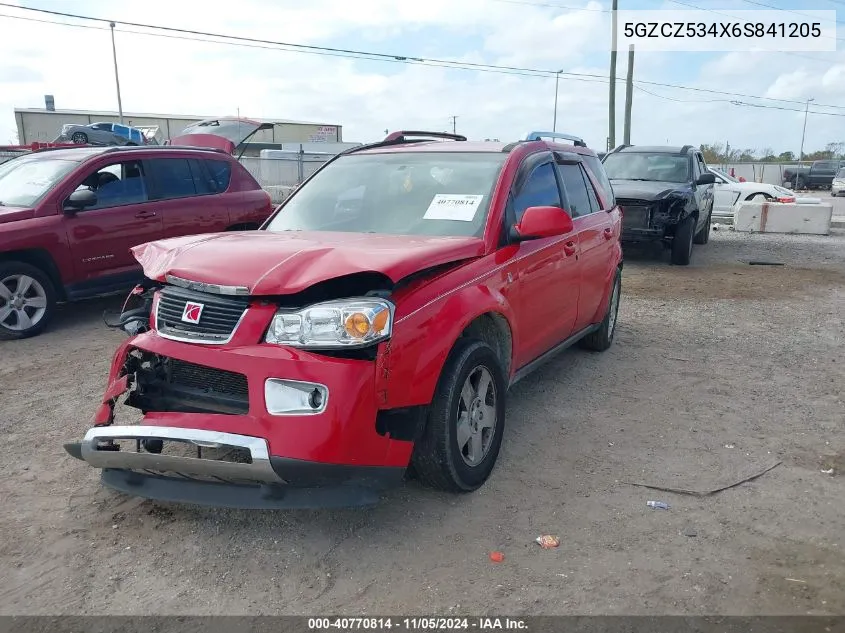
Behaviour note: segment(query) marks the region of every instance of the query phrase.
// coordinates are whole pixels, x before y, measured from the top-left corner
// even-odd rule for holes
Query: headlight
[[[394,307],[388,300],[369,298],[351,298],[321,303],[296,311],[279,310],[273,318],[265,338],[265,342],[296,347],[319,348],[342,348],[366,346],[391,337]]]

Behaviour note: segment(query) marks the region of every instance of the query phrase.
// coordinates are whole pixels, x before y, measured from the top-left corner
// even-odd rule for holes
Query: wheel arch
[[[485,286],[476,286],[449,297],[440,306],[434,305],[401,319],[394,338],[391,343],[389,377],[387,386],[388,396],[385,408],[426,405],[430,404],[446,363],[458,340],[462,338],[476,338],[485,342],[492,348],[501,362],[507,380],[514,370],[514,350],[517,345],[513,312],[507,300],[500,294]]]
[[[15,262],[15,261],[25,263],[36,267],[43,271],[48,277],[53,284],[57,299],[64,300],[66,297],[64,287],[58,267],[49,252],[43,249],[33,248],[35,249],[24,249],[4,252],[0,252],[0,263]]]

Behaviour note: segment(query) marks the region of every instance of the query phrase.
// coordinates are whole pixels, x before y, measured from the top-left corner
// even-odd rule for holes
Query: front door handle
[[[154,217],[157,215],[155,211],[141,211],[136,214],[134,218],[143,219]]]
[[[576,246],[574,241],[571,241],[564,244],[563,248],[564,252],[567,257],[574,255],[576,251]]]
[[[605,228],[603,232],[603,235],[606,240],[610,240],[613,236],[613,232],[611,228]]]

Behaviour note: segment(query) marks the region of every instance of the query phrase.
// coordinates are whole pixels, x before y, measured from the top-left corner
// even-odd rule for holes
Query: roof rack
[[[397,142],[401,143],[408,142],[413,142],[411,137],[416,137],[422,140],[429,139],[444,139],[458,141],[467,141],[467,137],[461,135],[442,132],[408,131],[403,130],[390,133],[382,142]]]
[[[686,155],[689,151],[691,149],[695,146],[692,145],[685,145],[681,148],[680,153],[682,155]]]
[[[531,141],[542,140],[546,138],[553,139],[551,140],[557,139],[569,141],[576,146],[588,147],[582,138],[574,135],[563,133],[540,131],[532,131],[525,135],[523,141]]]
[[[610,153],[614,153],[633,146],[634,145],[628,144],[624,144],[624,143],[615,147],[607,153],[610,154]]]

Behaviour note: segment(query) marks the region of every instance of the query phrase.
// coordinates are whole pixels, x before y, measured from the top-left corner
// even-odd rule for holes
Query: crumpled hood
[[[481,256],[484,250],[484,242],[480,238],[403,236],[326,232],[287,232],[250,231],[209,234],[169,239],[151,242],[134,247],[132,251],[148,278],[164,281],[167,274],[194,281],[227,286],[247,286],[251,295],[293,294],[325,280],[358,272],[380,272],[395,282],[409,275],[430,267]]]
[[[613,191],[616,198],[637,200],[652,201],[665,198],[675,193],[686,193],[690,190],[690,186],[684,183],[677,183],[654,181],[611,180]]]
[[[6,206],[0,206],[0,224],[28,219],[34,217],[34,209]]]

